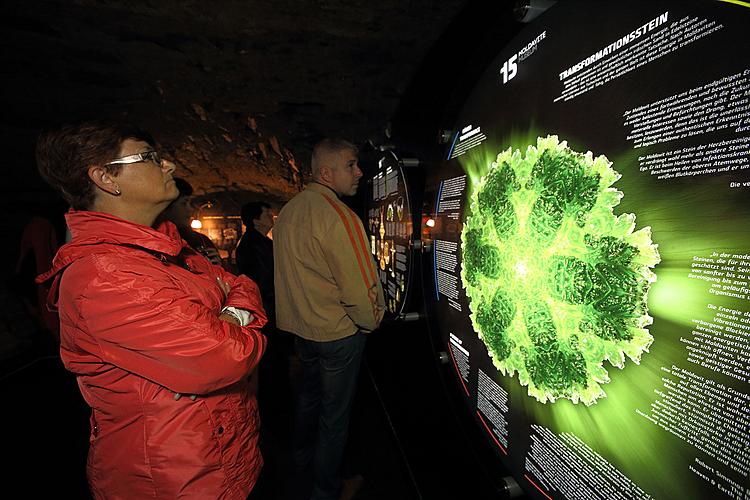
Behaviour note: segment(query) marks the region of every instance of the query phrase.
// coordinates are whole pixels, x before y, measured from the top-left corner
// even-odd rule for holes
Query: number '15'
[[[504,63],[500,71],[502,75],[503,79],[503,84],[514,78],[517,73],[517,53]]]

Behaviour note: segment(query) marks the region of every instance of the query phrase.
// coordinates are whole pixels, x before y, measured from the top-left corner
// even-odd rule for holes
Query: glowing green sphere
[[[620,177],[606,157],[574,152],[552,135],[521,151],[509,149],[500,154],[471,193],[470,210],[462,232],[462,279],[470,304],[472,325],[488,349],[496,367],[505,375],[517,374],[521,384],[527,385],[529,394],[543,403],[565,398],[590,405],[605,394],[600,385],[610,381],[603,361],[623,369],[626,356],[637,364],[654,339],[645,328],[652,323],[646,303],[650,285],[656,278],[651,269],[661,261],[648,226],[635,232],[634,214],[614,215],[613,209],[624,195],[612,186]]]

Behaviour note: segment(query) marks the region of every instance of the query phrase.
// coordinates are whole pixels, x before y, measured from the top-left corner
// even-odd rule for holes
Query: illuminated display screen
[[[750,498],[750,91],[750,5],[746,2],[619,2],[567,1],[558,3],[516,37],[487,69],[462,109],[442,166],[428,174],[426,196],[436,226],[422,229],[432,244],[427,285],[428,308],[476,424],[530,498],[619,498]]]
[[[406,179],[397,157],[391,152],[385,152],[379,160],[377,174],[368,181],[369,192],[368,207],[368,232],[371,252],[377,263],[380,279],[383,286],[387,313],[392,316],[402,313],[408,292],[412,266],[411,243],[413,224]]]

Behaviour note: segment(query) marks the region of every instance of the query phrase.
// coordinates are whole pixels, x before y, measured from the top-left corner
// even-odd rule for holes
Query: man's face
[[[358,183],[363,174],[358,165],[358,158],[355,152],[350,150],[343,150],[332,156],[329,167],[331,180],[330,178],[331,187],[336,191],[339,196],[353,196],[356,192],[358,187]]]
[[[192,197],[190,196],[181,196],[171,204],[169,208],[170,217],[177,225],[189,225],[190,221],[195,210]]]
[[[274,218],[273,209],[266,207],[262,207],[262,211],[259,217],[253,221],[256,228],[262,232],[267,232],[273,227],[274,223]]]

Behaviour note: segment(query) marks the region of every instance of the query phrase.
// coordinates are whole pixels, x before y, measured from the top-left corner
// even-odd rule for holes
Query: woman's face
[[[144,161],[122,165],[120,171],[115,177],[121,193],[121,199],[134,207],[141,207],[148,209],[162,205],[165,206],[178,197],[179,192],[172,177],[175,168],[175,164],[163,159],[161,166],[153,161]],[[134,139],[127,139],[122,142],[118,157],[124,157],[155,150],[146,142]]]

